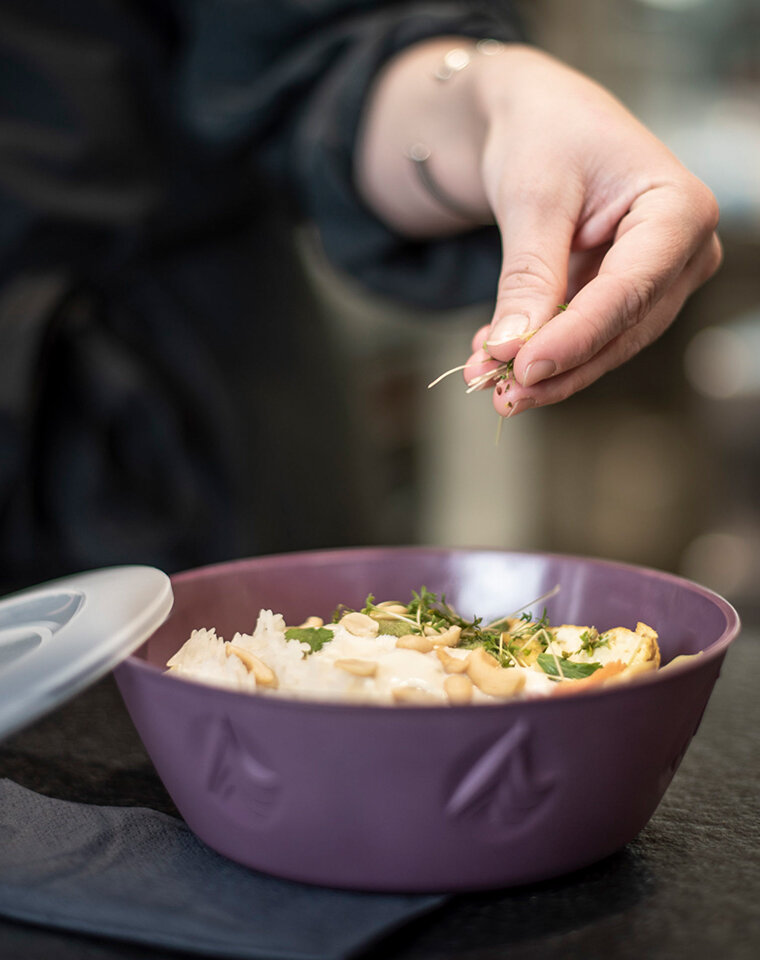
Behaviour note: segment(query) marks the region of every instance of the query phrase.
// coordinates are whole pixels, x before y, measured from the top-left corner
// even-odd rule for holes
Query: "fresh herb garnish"
[[[516,623],[506,627],[509,617],[503,617],[482,627],[480,618],[472,622],[472,630],[463,631],[460,646],[467,648],[482,646],[504,666],[525,665],[537,651],[545,650],[553,638],[549,632],[549,620],[545,610],[540,620],[534,622],[530,613],[523,614]]]
[[[375,598],[373,594],[369,593],[365,601],[365,604],[361,611],[364,615],[369,615],[375,607],[374,602]]]
[[[323,627],[292,627],[285,630],[285,635],[286,639],[307,643],[310,647],[310,653],[316,652],[322,648],[324,644],[332,640],[334,636],[333,630]]]
[[[524,613],[515,621],[513,616],[505,616],[484,625],[482,616],[468,619],[458,614],[447,601],[445,594],[439,595],[423,585],[419,591],[412,591],[412,599],[406,606],[406,615],[389,615],[387,611],[375,604],[373,594],[369,595],[361,612],[381,620],[380,632],[395,635],[411,634],[416,635],[424,634],[426,627],[443,633],[453,626],[461,629],[459,646],[465,649],[482,647],[504,667],[525,666],[535,661],[536,655],[546,650],[553,639],[546,608],[539,620],[533,621],[531,613]],[[335,624],[347,613],[355,611],[341,603],[335,611],[332,619]]]
[[[354,608],[348,606],[342,603],[339,603],[333,612],[331,619],[332,624],[337,624],[343,616],[349,613],[355,612]]]
[[[582,679],[591,675],[603,665],[597,662],[587,663],[581,663],[567,659],[558,659],[553,653],[540,653],[537,659],[538,664],[547,675],[557,678],[576,679]]]
[[[494,378],[496,382],[506,381],[512,381],[514,378],[514,360],[513,358],[500,366],[499,372],[495,374]],[[509,389],[509,382],[506,385],[506,389]]]
[[[605,646],[609,646],[609,637],[605,634],[600,636],[597,630],[593,627],[583,632],[580,636],[581,644],[579,650],[590,655],[596,651],[600,647]]]

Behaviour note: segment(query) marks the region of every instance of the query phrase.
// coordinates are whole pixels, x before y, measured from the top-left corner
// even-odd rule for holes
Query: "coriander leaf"
[[[310,653],[316,652],[321,649],[323,645],[333,639],[334,635],[332,630],[322,627],[312,627],[308,628],[300,627],[294,627],[286,629],[285,634],[286,639],[307,643],[311,648]]]
[[[601,668],[602,664],[597,662],[589,663],[580,663],[570,660],[560,660],[561,675],[557,667],[557,662],[551,653],[543,653],[538,656],[537,661],[542,670],[550,676],[559,678],[561,676],[567,679],[581,679],[589,676],[597,670]]]

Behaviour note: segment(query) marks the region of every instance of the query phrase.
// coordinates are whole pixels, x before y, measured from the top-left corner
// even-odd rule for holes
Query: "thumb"
[[[512,360],[520,348],[536,331],[557,314],[566,297],[568,264],[575,223],[548,198],[532,196],[512,207],[500,223],[503,252],[502,265],[494,314],[485,344],[490,355],[501,361]]]

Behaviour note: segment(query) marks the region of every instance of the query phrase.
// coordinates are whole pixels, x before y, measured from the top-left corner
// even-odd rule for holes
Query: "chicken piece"
[[[616,661],[620,661],[627,665],[652,661],[659,667],[660,657],[657,633],[650,627],[642,622],[638,622],[634,631],[624,627],[615,627],[600,634],[595,628],[591,627],[566,624],[552,628],[550,632],[554,637],[552,647],[558,655],[567,654],[576,662],[596,662],[604,665]]]

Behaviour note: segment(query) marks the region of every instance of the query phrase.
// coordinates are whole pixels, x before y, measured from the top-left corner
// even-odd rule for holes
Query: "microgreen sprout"
[[[530,613],[525,613],[514,623],[516,615],[502,617],[484,626],[481,617],[469,619],[458,614],[447,601],[445,594],[439,595],[422,586],[419,591],[412,591],[412,599],[406,606],[406,615],[393,613],[377,605],[373,595],[369,594],[361,612],[370,615],[381,612],[383,619],[399,620],[407,624],[409,633],[424,635],[426,626],[440,632],[457,625],[461,631],[459,645],[466,649],[482,647],[496,659],[502,667],[525,666],[528,648],[546,649],[551,641],[548,616],[545,609],[540,619],[534,622]],[[354,612],[342,604],[333,614],[333,622],[338,622],[345,613]],[[538,598],[537,602],[557,592],[558,586],[543,597]]]
[[[448,370],[428,384],[428,389],[429,389],[435,386],[444,379],[457,372],[462,371],[469,365],[467,364],[462,364]]]
[[[592,627],[588,630],[583,631],[580,637],[581,642],[580,651],[584,652],[590,655],[602,646],[609,646],[609,637],[605,634],[600,635],[596,629]]]

